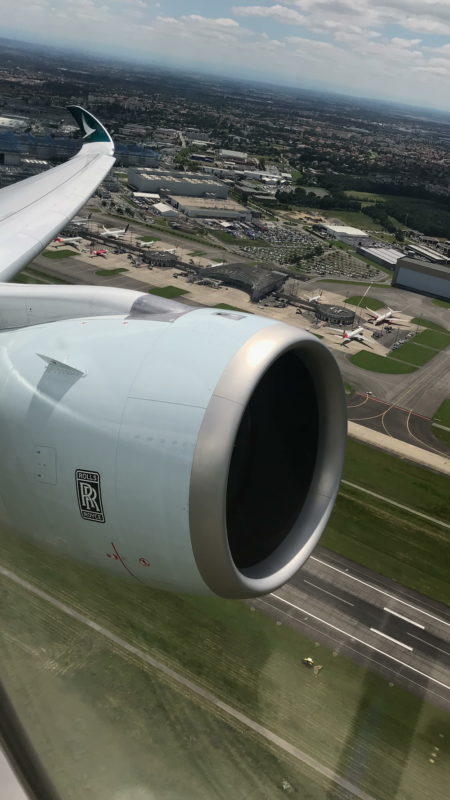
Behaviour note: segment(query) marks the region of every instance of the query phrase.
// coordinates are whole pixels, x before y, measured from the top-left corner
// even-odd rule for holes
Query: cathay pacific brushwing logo
[[[82,123],[85,134],[83,137],[83,139],[88,137],[97,131],[95,128],[91,128],[87,122],[84,114],[82,114]]]

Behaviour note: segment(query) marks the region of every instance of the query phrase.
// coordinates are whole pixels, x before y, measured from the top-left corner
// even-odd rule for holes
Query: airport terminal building
[[[137,169],[129,168],[128,173],[128,183],[132,188],[141,192],[152,193],[159,193],[164,192],[170,195],[188,197],[203,197],[207,196],[226,199],[228,195],[228,185],[214,178],[203,176],[197,173],[190,173],[173,171],[145,169]]]
[[[408,257],[404,257],[397,262],[392,282],[392,286],[413,291],[426,295],[447,301],[450,301],[450,267],[445,264],[432,264],[421,260]]]

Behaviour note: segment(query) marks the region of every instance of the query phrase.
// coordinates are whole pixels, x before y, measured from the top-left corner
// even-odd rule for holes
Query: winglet
[[[105,150],[108,155],[113,155],[114,151],[114,143],[109,133],[99,120],[86,110],[79,106],[67,106],[68,109],[78,125],[83,136],[83,144],[100,144],[99,151]],[[102,144],[108,146],[103,149]]]

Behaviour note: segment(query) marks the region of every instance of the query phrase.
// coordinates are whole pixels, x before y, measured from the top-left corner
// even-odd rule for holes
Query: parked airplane
[[[90,221],[92,214],[89,214],[87,218],[76,217],[72,220],[70,224],[75,226],[82,225],[83,225]]]
[[[389,309],[381,314],[372,313],[368,310],[369,316],[368,323],[377,326],[381,325],[386,322],[393,323],[400,323],[404,321],[394,317],[391,315],[402,312],[394,311],[388,307],[387,308]]]
[[[338,491],[344,458],[347,419],[345,397],[339,369],[328,347],[303,329],[252,314],[189,305],[143,292],[111,287],[4,283],[19,273],[85,205],[114,164],[114,145],[107,131],[96,118],[80,107],[70,107],[83,135],[81,151],[67,162],[0,191],[0,434],[0,529],[61,550],[68,557],[160,589],[228,598],[248,598],[271,593],[293,576],[312,553],[329,518]],[[93,254],[105,256],[107,251],[93,248]]]
[[[108,250],[104,249],[95,249],[90,251],[90,257],[95,257],[100,256],[106,258],[107,258]]]
[[[312,297],[308,298],[307,299],[308,302],[312,303],[316,302],[320,302],[322,296],[323,290],[321,290],[318,294]]]
[[[105,235],[115,238],[119,238],[125,235],[127,232],[129,228],[129,224],[123,229],[107,229],[104,225],[102,233]]]
[[[79,247],[78,242],[82,242],[82,237],[63,237],[57,236],[59,237],[54,238],[53,242],[56,244],[60,244],[71,245],[78,248]]]
[[[368,340],[364,336],[364,329],[361,327],[357,327],[356,329],[349,331],[345,330],[341,332],[339,329],[329,329],[340,334],[342,338],[341,345],[346,346],[350,342],[354,340],[365,344],[370,347],[371,346]]]

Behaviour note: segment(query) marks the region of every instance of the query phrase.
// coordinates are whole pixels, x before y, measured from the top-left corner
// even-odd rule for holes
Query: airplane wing
[[[0,189],[0,281],[8,281],[42,251],[89,199],[110,170],[114,163],[114,144],[108,132],[94,116],[79,106],[69,106],[69,110],[75,119],[84,135],[82,148],[73,158],[58,166],[17,183]]]

